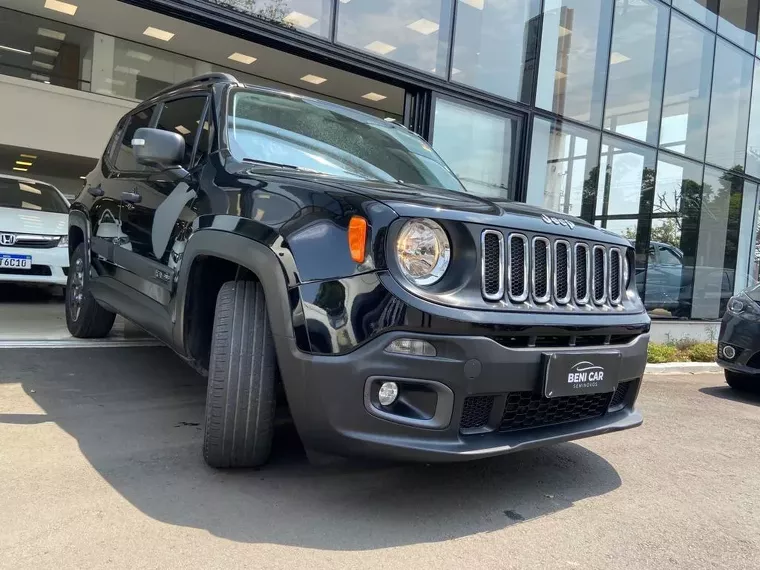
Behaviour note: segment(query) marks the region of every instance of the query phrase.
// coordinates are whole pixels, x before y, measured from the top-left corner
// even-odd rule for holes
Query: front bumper
[[[67,282],[67,275],[69,264],[68,247],[38,248],[24,248],[20,247],[4,248],[0,245],[0,252],[15,255],[27,255],[32,257],[32,266],[30,270],[10,269],[0,268],[0,282],[35,283],[65,286]]]
[[[740,317],[726,312],[722,320],[719,337],[717,360],[717,364],[726,369],[745,375],[756,375],[760,381],[760,322]],[[729,360],[723,354],[723,348],[727,345],[733,346],[735,353],[734,359]]]
[[[418,461],[458,461],[485,457],[632,428],[642,423],[642,416],[634,406],[645,367],[649,334],[641,334],[627,344],[554,349],[560,351],[591,355],[597,351],[620,350],[622,357],[620,382],[630,381],[624,401],[602,411],[600,415],[575,421],[500,432],[507,394],[520,394],[537,402],[533,407],[537,409],[548,402],[540,396],[543,378],[542,354],[553,350],[546,348],[510,348],[486,337],[437,335],[394,332],[381,335],[349,354],[333,356],[317,356],[304,353],[291,346],[287,358],[278,350],[289,406],[300,435],[306,448],[342,455],[359,455]],[[408,417],[394,418],[376,407],[371,396],[371,386],[377,380],[399,380],[403,388],[418,384],[435,389],[435,412],[423,414],[432,418],[409,423]],[[466,398],[479,395],[494,396],[488,423],[474,430],[462,427]],[[385,349],[392,340],[400,337],[426,340],[436,346],[438,357],[419,357],[386,353]]]

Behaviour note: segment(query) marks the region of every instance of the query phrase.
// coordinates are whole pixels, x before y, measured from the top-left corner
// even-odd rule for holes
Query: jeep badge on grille
[[[554,217],[547,216],[546,214],[542,214],[541,218],[545,223],[564,226],[570,228],[568,229],[573,229],[575,226],[574,222],[567,220]]]

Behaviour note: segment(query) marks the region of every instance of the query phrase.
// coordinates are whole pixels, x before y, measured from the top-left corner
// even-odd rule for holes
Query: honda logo
[[[11,246],[16,243],[17,237],[15,234],[10,234],[0,233],[0,245]]]

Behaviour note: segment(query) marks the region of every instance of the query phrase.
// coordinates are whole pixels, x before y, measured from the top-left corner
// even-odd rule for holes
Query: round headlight
[[[396,256],[401,270],[405,277],[415,284],[421,286],[434,284],[442,278],[449,264],[451,252],[449,239],[442,227],[437,223],[428,219],[412,219],[403,226],[399,234],[396,245]]]
[[[742,300],[736,297],[734,297],[729,300],[727,307],[730,312],[737,314],[739,314],[743,312],[745,308],[745,304]]]

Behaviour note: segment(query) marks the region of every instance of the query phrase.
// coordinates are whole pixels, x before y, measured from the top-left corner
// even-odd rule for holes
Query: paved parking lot
[[[218,472],[204,466],[200,453],[204,383],[169,351],[158,347],[0,350],[0,567],[5,568],[464,568],[760,568],[760,397],[735,396],[717,375],[648,377],[640,402],[647,419],[640,429],[474,463],[427,466],[345,462],[316,468],[309,465],[290,427],[283,425],[278,432],[274,462],[261,471]]]

